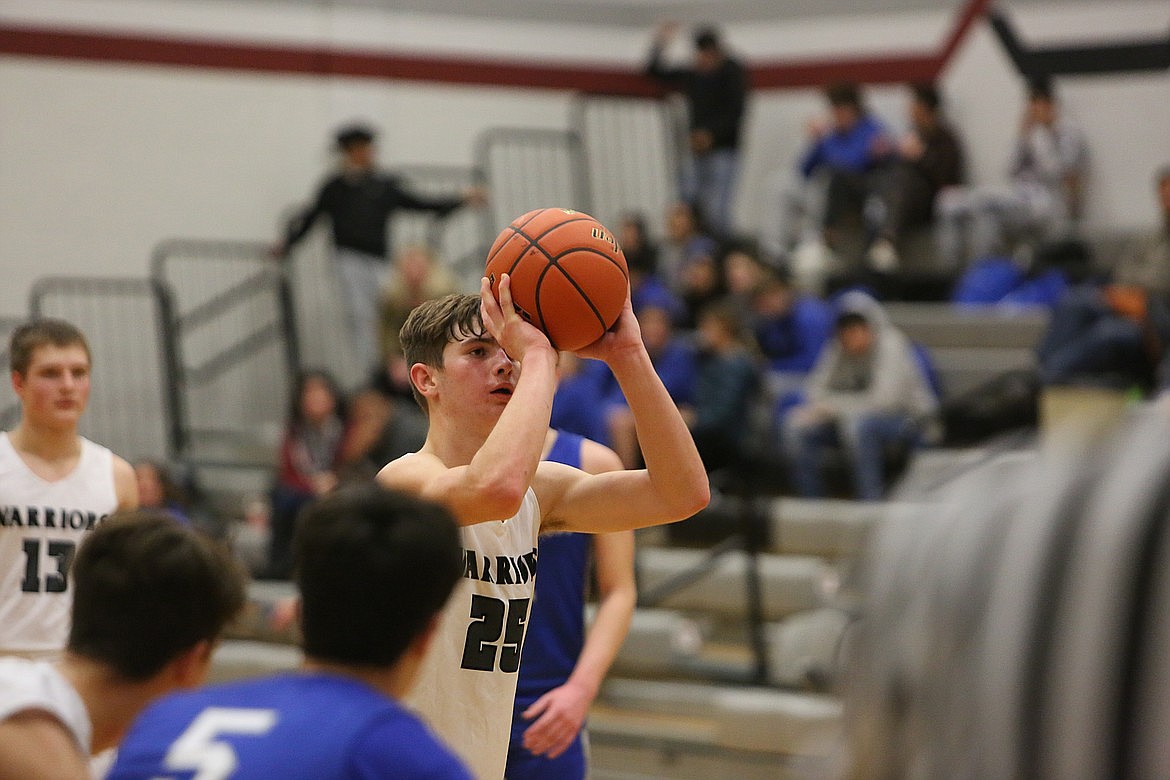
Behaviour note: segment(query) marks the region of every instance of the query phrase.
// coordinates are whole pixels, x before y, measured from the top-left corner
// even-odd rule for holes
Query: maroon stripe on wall
[[[315,48],[208,42],[180,38],[139,36],[0,25],[0,54],[31,57],[277,73],[295,75],[337,76],[513,87],[528,87],[635,96],[660,96],[662,88],[636,70],[570,65],[428,57],[366,52],[352,52]],[[933,80],[991,0],[968,0],[938,53],[811,60],[752,64],[749,72],[755,89],[814,87],[837,80],[852,80],[862,83],[887,83]]]

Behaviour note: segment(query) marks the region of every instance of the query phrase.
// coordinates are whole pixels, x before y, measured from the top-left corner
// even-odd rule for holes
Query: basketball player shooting
[[[576,354],[608,363],[629,403],[644,450],[646,468],[593,475],[569,466],[541,460],[556,383],[557,354],[544,333],[520,316],[512,303],[510,277],[501,276],[498,301],[485,277],[479,295],[456,295],[424,303],[413,311],[400,332],[416,399],[428,415],[428,434],[422,449],[387,464],[377,477],[382,484],[446,504],[460,525],[464,552],[463,579],[445,608],[438,634],[410,701],[482,780],[499,780],[504,774],[517,674],[537,569],[537,535],[549,531],[611,532],[668,523],[691,516],[708,504],[710,485],[687,427],[655,372],[627,296],[615,326]]]

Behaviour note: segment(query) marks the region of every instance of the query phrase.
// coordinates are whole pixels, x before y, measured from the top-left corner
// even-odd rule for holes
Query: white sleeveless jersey
[[[79,754],[86,759],[90,756],[92,729],[91,722],[84,704],[79,695],[67,680],[50,663],[19,658],[0,658],[0,722],[22,712],[37,710],[47,712],[59,720],[75,740]]]
[[[117,497],[113,474],[113,455],[108,449],[82,438],[79,463],[67,477],[50,483],[33,473],[14,449],[7,433],[0,433],[0,653],[12,653],[44,658],[60,652],[67,641],[72,594],[70,568],[78,546],[89,531],[117,508]]]
[[[534,589],[540,516],[536,494],[529,488],[519,512],[507,521],[482,523],[461,528],[464,550],[464,575],[442,613],[439,627],[408,702],[467,764],[479,780],[501,780],[505,770],[520,657]]]

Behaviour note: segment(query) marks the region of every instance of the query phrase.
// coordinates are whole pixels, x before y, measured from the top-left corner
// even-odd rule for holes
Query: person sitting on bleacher
[[[1082,193],[1088,158],[1087,146],[1081,129],[1061,112],[1051,82],[1038,78],[1029,83],[1026,107],[1010,162],[1010,183],[1004,186],[948,187],[940,192],[936,204],[939,248],[945,264],[957,272],[965,267],[968,261],[1011,249],[1012,238],[1021,236],[1030,241],[1056,239],[1074,234],[1082,213]]]
[[[935,198],[943,188],[962,185],[965,181],[965,155],[961,139],[942,113],[940,92],[933,84],[913,84],[909,114],[912,127],[897,143],[895,159],[878,189],[876,201],[882,206],[877,209],[866,208],[866,216],[875,237],[868,250],[866,259],[872,269],[883,273],[894,273],[900,268],[899,243],[912,229],[927,227],[933,223]]]
[[[697,369],[695,347],[691,339],[677,330],[670,310],[661,306],[650,304],[637,309],[642,339],[656,371],[672,400],[689,421],[691,414]],[[610,445],[618,454],[627,468],[639,468],[643,465],[632,413],[609,371],[610,387],[601,391],[608,400],[606,419],[609,436],[597,440]],[[554,399],[554,428],[565,424],[556,420],[557,400]]]
[[[1149,391],[1155,384],[1165,386],[1165,361],[1166,345],[1170,343],[1170,167],[1159,170],[1155,177],[1162,226],[1147,239],[1123,255],[1106,284],[1082,284],[1069,289],[1055,308],[1050,325],[1039,347],[1040,380],[1045,385],[1090,385],[1127,389],[1134,386]]]
[[[850,469],[857,499],[876,501],[885,494],[885,455],[890,444],[913,448],[933,438],[939,402],[922,369],[910,338],[889,322],[886,312],[874,298],[860,290],[845,293],[838,302],[834,337],[822,351],[806,383],[804,403],[791,410],[782,424],[781,442],[797,492],[806,497],[822,497],[827,495],[821,470],[822,456],[827,447],[843,449]]]

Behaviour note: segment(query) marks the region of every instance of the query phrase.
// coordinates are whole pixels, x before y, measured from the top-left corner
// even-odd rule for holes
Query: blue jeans
[[[885,452],[887,447],[894,444],[917,446],[921,441],[921,429],[904,411],[853,415],[804,425],[791,416],[785,421],[782,433],[782,443],[791,471],[795,488],[803,497],[824,497],[826,493],[821,467],[824,454],[831,448],[842,450],[850,464],[856,495],[860,500],[873,501],[881,499],[885,491]]]
[[[717,236],[725,237],[733,234],[732,206],[738,171],[738,151],[733,149],[717,149],[702,155],[692,156],[691,163],[684,171],[680,185],[682,198],[700,208],[706,223]]]
[[[336,269],[345,307],[346,321],[354,352],[364,374],[381,363],[378,338],[381,292],[388,274],[388,264],[385,259],[343,248],[337,248],[334,255],[334,265]]]

